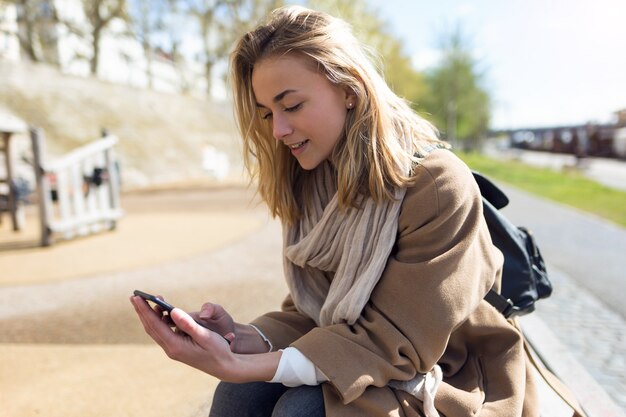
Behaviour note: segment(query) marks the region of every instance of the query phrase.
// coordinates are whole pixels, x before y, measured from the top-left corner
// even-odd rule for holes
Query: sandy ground
[[[117,230],[56,244],[49,248],[36,248],[37,220],[29,216],[26,231],[11,233],[5,216],[0,232],[0,417],[62,416],[66,417],[143,416],[198,416],[207,414],[212,392],[217,382],[214,378],[168,359],[145,335],[127,299],[135,288],[164,295],[167,300],[187,310],[195,310],[206,300],[222,303],[239,321],[247,321],[268,310],[277,308],[286,291],[280,272],[280,227],[270,220],[251,192],[241,187],[135,193],[123,196],[122,204],[126,212]]]
[[[280,254],[280,225],[271,219],[250,191],[242,187],[210,187],[132,193],[123,196],[122,204],[126,214],[115,231],[58,243],[49,248],[37,247],[37,222],[30,209],[27,229],[19,233],[10,232],[6,216],[0,228],[0,417],[94,417],[125,416],[134,417],[207,416],[217,379],[170,360],[145,334],[128,300],[134,289],[160,294],[173,304],[191,312],[208,300],[222,304],[238,321],[246,322],[267,311],[277,309],[287,290],[283,281]],[[568,416],[568,408],[545,387],[540,389],[545,415]]]
[[[38,247],[39,238],[39,226],[33,205],[28,207],[29,218],[23,231],[16,233],[11,232],[8,216],[4,217],[0,233],[0,286],[32,284],[64,280],[129,269],[166,262],[199,254],[223,245],[240,238],[261,225],[260,207],[251,193],[242,188],[221,188],[205,190],[177,190],[136,193],[125,196],[122,204],[127,216],[121,220],[114,233],[103,233],[61,242],[48,248]]]

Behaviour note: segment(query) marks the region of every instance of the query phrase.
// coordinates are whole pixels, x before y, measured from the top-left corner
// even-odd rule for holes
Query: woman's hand
[[[162,312],[153,310],[141,297],[133,296],[131,301],[143,325],[146,332],[164,351],[170,358],[179,361],[224,380],[232,381],[236,377],[231,370],[235,367],[235,356],[231,351],[226,340],[216,333],[197,324],[190,315],[177,308],[170,312],[170,318],[176,326],[173,330],[167,321],[163,320]]]
[[[222,306],[211,303],[205,303],[199,312],[189,313],[194,319],[201,322],[210,329],[220,334],[230,342],[231,351],[238,353],[250,354],[253,353],[265,353],[269,351],[269,346],[262,338],[254,328],[249,325],[242,324],[234,322],[231,316]]]
[[[225,381],[234,382],[268,381],[272,379],[277,369],[281,353],[275,352],[256,355],[243,355],[232,352],[226,340],[219,334],[199,325],[192,316],[177,308],[171,311],[170,317],[177,328],[172,329],[169,323],[163,320],[162,312],[153,310],[141,297],[133,296],[131,301],[148,335],[162,348],[169,358],[186,364]]]
[[[202,322],[206,327],[221,335],[231,343],[236,339],[236,324],[231,316],[221,305],[206,302],[201,308],[199,312],[188,313],[194,320]]]

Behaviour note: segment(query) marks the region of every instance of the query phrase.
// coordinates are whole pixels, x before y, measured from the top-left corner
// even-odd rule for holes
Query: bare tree
[[[90,71],[93,75],[97,75],[99,65],[100,51],[100,43],[103,32],[110,24],[114,19],[118,18],[127,21],[129,19],[126,8],[126,0],[82,0],[85,14],[90,24],[92,47],[93,52],[90,61]]]
[[[155,29],[154,25],[154,21],[151,17],[150,8],[150,0],[139,0],[138,5],[139,3],[139,36],[146,61],[146,76],[149,90],[153,88],[153,75],[152,71],[153,61],[153,56],[154,52],[152,42],[152,36]]]
[[[271,9],[284,4],[283,0],[185,0],[187,14],[193,16],[198,24],[199,34],[201,38],[202,50],[199,57],[204,67],[204,76],[207,86],[207,94],[211,95],[215,65],[226,60],[234,42],[238,37],[255,24],[257,20]]]
[[[18,35],[21,48],[29,59],[35,62],[47,62],[58,65],[58,60],[50,50],[56,50],[56,39],[54,35],[54,25],[60,22],[53,1],[47,0],[12,0],[11,3],[15,4],[18,12],[18,24],[20,28]]]
[[[252,29],[258,22],[272,10],[285,5],[285,0],[240,0],[242,1],[229,2],[229,7],[232,18],[232,24],[229,25],[231,38],[227,41],[232,44],[233,42],[247,31]]]
[[[226,61],[235,40],[253,25],[271,9],[283,5],[284,0],[136,0],[129,3],[134,6],[131,10],[133,34],[142,45],[147,64],[146,73],[149,80],[153,80],[152,63],[155,51],[160,50],[167,55],[178,75],[180,92],[186,93],[190,90],[193,76],[185,59],[199,63],[202,67],[202,77],[205,81],[207,94],[211,95],[217,65]],[[195,35],[195,40],[188,41],[191,34]]]
[[[212,90],[212,85],[213,69],[222,54],[221,46],[218,37],[217,24],[218,16],[228,10],[229,3],[234,0],[187,0],[187,13],[195,18],[198,24],[202,47],[202,51],[200,55],[204,68],[204,74],[207,94],[210,95]]]
[[[39,53],[36,44],[38,36],[36,29],[38,21],[38,13],[34,13],[38,6],[39,1],[33,0],[16,0],[12,3],[15,3],[18,9],[18,24],[20,25],[19,38],[20,46],[32,62],[38,62],[42,61],[41,53]]]
[[[191,82],[189,72],[187,69],[187,64],[182,52],[183,33],[185,26],[183,22],[187,16],[184,11],[184,4],[187,0],[166,0],[166,8],[164,11],[163,24],[162,28],[169,47],[169,54],[178,77],[179,89],[181,93],[186,94],[191,90]]]
[[[169,14],[175,12],[175,7],[179,0],[136,0],[130,3],[135,6],[132,10],[131,15],[132,16],[131,23],[133,36],[141,43],[146,63],[145,71],[149,89],[153,88],[154,79],[153,66],[155,54],[158,50],[165,50],[164,45],[156,39],[165,37],[166,29],[166,24]]]

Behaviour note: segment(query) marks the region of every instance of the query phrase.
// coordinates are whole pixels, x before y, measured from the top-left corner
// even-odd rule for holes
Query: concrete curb
[[[542,361],[550,371],[559,377],[571,390],[589,417],[626,417],[622,411],[605,391],[556,337],[544,322],[535,314],[531,314],[520,319],[523,331],[527,339]]]

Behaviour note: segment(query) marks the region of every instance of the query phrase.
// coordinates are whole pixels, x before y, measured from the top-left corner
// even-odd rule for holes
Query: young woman
[[[289,291],[281,310],[263,315],[250,324],[238,324],[220,306],[208,303],[191,315],[175,309],[171,315],[179,331],[174,331],[139,297],[131,298],[148,334],[173,358],[222,379],[214,395],[211,416],[448,416],[537,416],[533,387],[519,329],[483,299],[490,288],[499,286],[502,255],[493,245],[483,219],[480,193],[469,169],[440,142],[433,128],[390,90],[342,20],[297,6],[273,11],[268,22],[242,37],[232,56],[231,67],[237,116],[244,142],[246,165],[257,180],[259,192],[272,214],[279,217],[284,227],[284,268]],[[193,319],[202,320],[211,330],[198,326]]]

